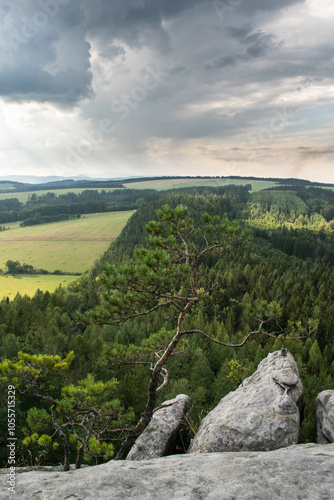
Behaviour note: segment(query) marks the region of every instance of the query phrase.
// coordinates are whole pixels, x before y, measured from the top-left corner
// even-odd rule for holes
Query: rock
[[[145,430],[139,437],[127,456],[127,460],[141,460],[160,457],[180,453],[184,450],[185,453],[190,443],[189,434],[189,427],[185,418],[190,401],[189,396],[182,394],[175,398],[164,402],[155,412],[149,424]]]
[[[259,364],[256,372],[242,383],[236,391],[230,393],[220,401],[217,407],[210,412],[203,420],[189,450],[190,453],[202,452],[244,451],[242,450],[265,451],[273,450],[298,443],[300,428],[300,413],[304,404],[304,389],[299,376],[298,368],[292,355],[285,350],[281,350],[270,354]]]
[[[98,466],[66,472],[29,472],[16,475],[15,493],[9,492],[5,470],[0,477],[0,500],[108,500],[112,499],[123,500],[135,499],[140,500],[205,500],[298,500],[334,500],[334,444],[324,445],[308,444],[294,446],[270,452],[248,452],[177,455],[138,462],[126,461],[114,461]]]
[[[317,443],[321,444],[334,443],[334,390],[327,390],[321,392],[317,397],[315,405],[316,409],[317,431]]]

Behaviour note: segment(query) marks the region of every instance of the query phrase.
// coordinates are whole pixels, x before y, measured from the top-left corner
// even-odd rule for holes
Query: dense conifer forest
[[[126,198],[123,189],[115,193],[113,198],[106,193],[86,192],[82,199],[77,195],[56,198],[49,196],[34,197],[25,209],[27,218],[37,210],[41,216],[48,211],[53,215],[60,206],[69,207],[69,213],[83,212],[81,204],[100,203],[110,207],[138,208],[118,238],[91,270],[66,289],[61,288],[53,293],[39,291],[31,298],[17,295],[14,300],[3,299],[0,303],[0,347],[2,366],[7,359],[16,362],[20,351],[32,355],[45,355],[65,357],[73,350],[74,356],[68,368],[45,379],[43,390],[51,392],[54,399],[60,399],[62,388],[77,385],[86,378],[106,384],[113,379],[112,392],[115,420],[107,437],[108,449],[100,447],[94,456],[84,455],[86,463],[97,463],[112,456],[117,450],[124,435],[121,427],[130,427],[139,418],[144,406],[150,372],[146,364],[111,363],[106,353],[112,350],[121,352],[125,345],[130,350],[142,345],[151,334],[170,334],[175,324],[174,312],[168,308],[118,325],[88,324],[82,321],[82,315],[101,303],[101,286],[98,278],[104,261],[119,266],[132,257],[135,248],[145,243],[145,224],[156,217],[156,210],[167,203],[172,207],[182,204],[188,208],[195,222],[199,221],[202,212],[237,221],[248,234],[248,243],[232,245],[220,255],[206,255],[199,264],[198,271],[204,289],[214,282],[219,282],[197,305],[186,320],[188,327],[202,329],[212,337],[225,342],[237,343],[254,327],[248,305],[259,306],[262,301],[279,303],[280,311],[278,321],[280,329],[288,330],[291,324],[300,329],[311,319],[318,326],[308,337],[298,341],[285,338],[273,339],[261,336],[253,337],[240,349],[227,348],[208,342],[202,337],[193,336],[188,340],[186,351],[168,361],[169,383],[159,397],[159,403],[180,393],[187,393],[191,398],[190,423],[194,431],[205,415],[222,397],[235,388],[256,369],[257,365],[268,353],[284,346],[295,356],[306,392],[306,402],[300,442],[311,442],[315,440],[314,399],[321,390],[334,389],[334,192],[328,189],[290,185],[253,193],[245,187],[193,188],[156,192],[151,190],[128,193]],[[16,408],[17,455],[21,465],[56,464],[63,462],[63,452],[47,416],[51,402],[34,396],[28,391],[21,394],[17,391]],[[6,466],[7,412],[7,380],[3,380],[0,394],[1,464]],[[75,439],[70,440],[74,455],[78,445]],[[5,210],[21,208],[8,205]]]

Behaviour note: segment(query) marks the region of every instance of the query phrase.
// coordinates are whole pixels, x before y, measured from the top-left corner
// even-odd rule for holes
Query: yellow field
[[[5,263],[9,260],[17,260],[21,263],[27,263],[38,269],[44,269],[52,273],[56,270],[60,270],[65,273],[83,272],[92,266],[95,260],[99,258],[108,248],[111,242],[117,237],[131,215],[133,211],[104,213],[86,215],[79,219],[48,224],[39,225],[21,228],[17,223],[10,224],[10,230],[0,231],[0,268],[6,269]],[[45,282],[46,290],[50,284],[55,289],[64,277],[55,276],[55,281],[51,283],[51,276],[41,276],[39,284],[34,277],[27,276],[27,283],[21,278],[4,278],[6,291],[12,294],[16,291],[32,294]],[[12,281],[17,287],[13,292],[10,284]],[[28,291],[24,288],[29,285]]]
[[[39,268],[52,272],[58,269],[64,272],[82,272],[91,267],[96,259],[106,251],[110,244],[118,235],[133,211],[84,215],[80,219],[20,228],[17,223],[10,224],[10,229],[0,232],[0,267],[5,268],[4,264],[8,260],[18,260],[22,263],[27,263]]]
[[[124,183],[124,187],[130,189],[152,189],[161,190],[184,187],[207,186],[212,186],[214,187],[234,184],[243,185],[250,183],[252,186],[252,190],[255,191],[278,185],[276,182],[269,181],[242,179],[202,179],[188,177],[190,178],[172,179],[161,179],[149,181]],[[78,194],[87,189],[93,189],[101,192],[101,190],[112,191],[119,188],[68,188],[55,190],[51,188],[47,190],[12,193],[0,193],[0,199],[17,198],[21,203],[26,203],[29,198],[33,193],[39,196],[43,195],[49,192],[54,192],[57,196],[71,192]]]
[[[87,240],[73,241],[67,240],[59,241],[41,240],[37,241],[23,240],[14,241],[10,242],[6,241],[0,241],[0,267],[5,270],[5,263],[9,260],[17,260],[21,263],[29,264],[38,269],[44,269],[51,273],[58,269],[64,272],[84,272],[87,268],[91,267],[96,259],[109,247],[110,241],[101,241]]]
[[[57,196],[69,193],[81,194],[85,190],[96,190],[100,192],[104,189],[107,191],[113,191],[115,188],[74,188],[58,189],[56,190],[51,188],[47,190],[35,191],[18,192],[6,193],[0,193],[0,199],[16,198],[22,203],[26,203],[32,194],[36,194],[37,196],[41,196],[46,194],[50,192],[54,192]]]
[[[125,183],[124,186],[129,189],[151,189],[162,190],[186,187],[205,186],[217,187],[231,185],[241,185],[252,184],[252,191],[255,191],[278,185],[277,182],[261,180],[241,179],[211,179],[183,178],[181,179],[161,179],[149,181]]]
[[[0,182],[0,189],[3,190],[1,189],[5,190],[14,189],[14,184],[9,184],[8,182],[8,184],[1,181]]]
[[[19,227],[19,223],[6,224],[6,227],[10,227],[10,230],[0,232],[0,246],[3,241],[15,242],[14,241],[74,241],[78,240],[83,241],[91,240],[111,242],[118,235],[128,219],[135,211],[122,211],[120,212],[113,212],[90,214],[84,214],[81,218],[53,223],[24,227]]]
[[[26,295],[33,296],[38,288],[39,290],[52,292],[60,285],[64,287],[80,277],[74,276],[69,276],[61,275],[63,276],[51,275],[35,275],[31,276],[23,275],[16,275],[14,276],[8,276],[6,279],[4,276],[0,276],[0,299],[7,295],[10,299],[14,299],[16,294],[19,292],[22,296]]]

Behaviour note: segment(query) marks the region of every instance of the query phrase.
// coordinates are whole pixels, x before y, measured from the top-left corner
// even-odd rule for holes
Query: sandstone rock
[[[317,397],[315,405],[316,409],[317,431],[317,443],[321,444],[334,443],[334,390],[327,390],[321,392]]]
[[[242,451],[244,450],[263,451],[273,450],[298,443],[300,428],[300,411],[304,404],[304,389],[299,376],[298,368],[292,355],[285,350],[270,353],[259,365],[256,372],[242,383],[236,391],[230,393],[220,401],[217,407],[210,412],[203,420],[189,450],[190,453],[201,452]]]
[[[140,500],[233,500],[334,500],[334,444],[324,445],[309,444],[290,447],[270,452],[248,452],[177,455],[138,462],[126,461],[114,461],[98,466],[66,472],[29,472],[16,475],[15,493],[9,493],[5,471],[0,474],[0,496],[1,500],[125,500],[133,499]]]
[[[145,430],[137,440],[127,456],[128,460],[142,460],[151,458],[155,458],[183,452],[182,451],[186,452],[189,445],[189,428],[185,419],[190,401],[189,396],[180,393],[176,398],[164,402],[155,412],[149,424]]]

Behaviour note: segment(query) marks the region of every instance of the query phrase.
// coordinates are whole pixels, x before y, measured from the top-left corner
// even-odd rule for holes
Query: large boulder
[[[127,456],[127,460],[141,460],[160,457],[185,452],[189,445],[190,440],[189,435],[189,427],[187,421],[187,412],[190,401],[189,396],[180,393],[176,398],[166,401],[156,409],[152,418],[146,429],[138,438]]]
[[[334,390],[327,390],[321,392],[317,397],[315,405],[316,409],[317,431],[317,443],[322,444],[334,443]]]
[[[300,431],[300,413],[304,404],[304,390],[294,358],[285,348],[270,354],[259,364],[256,372],[242,383],[236,391],[230,393],[220,401],[217,407],[210,412],[203,420],[189,450],[190,453],[199,452],[214,452],[251,450],[258,451],[267,451],[297,444]]]
[[[8,471],[0,470],[0,500],[108,500],[112,499],[123,500],[135,499],[140,500],[194,500],[198,499],[215,500],[298,500],[334,500],[334,444],[326,445],[307,444],[295,446],[265,453],[255,452],[196,454],[177,455],[138,462],[126,461],[111,461],[105,464],[67,472],[54,472],[42,471],[17,474],[14,493],[8,490]]]

